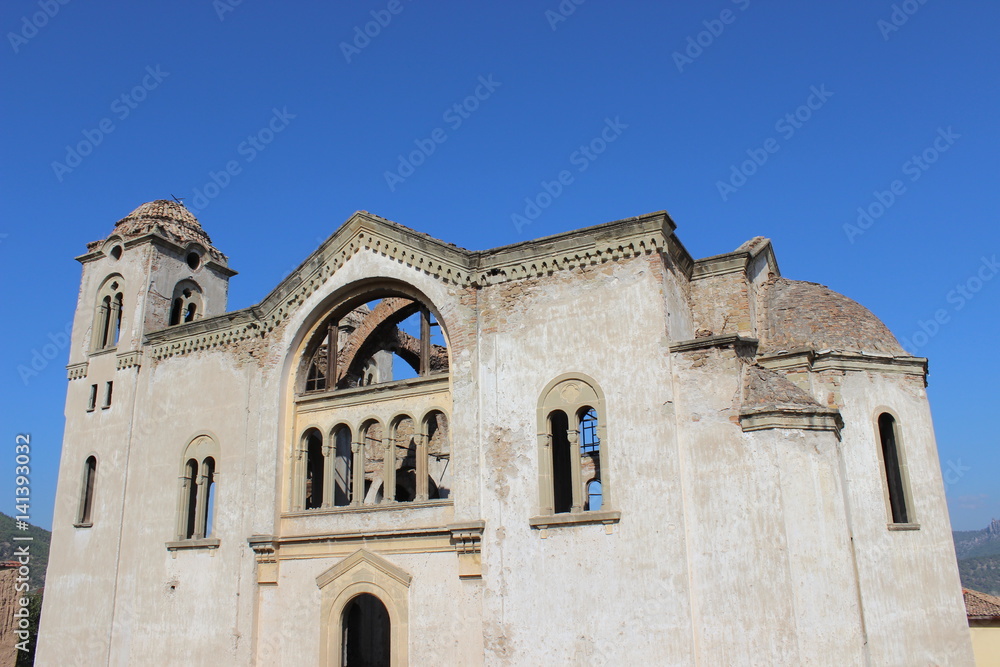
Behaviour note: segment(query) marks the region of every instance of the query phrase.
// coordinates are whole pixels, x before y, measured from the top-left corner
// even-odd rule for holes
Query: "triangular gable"
[[[403,586],[408,587],[412,578],[409,573],[385,559],[365,549],[360,549],[316,577],[317,586],[321,589],[353,570],[368,568],[391,578]]]

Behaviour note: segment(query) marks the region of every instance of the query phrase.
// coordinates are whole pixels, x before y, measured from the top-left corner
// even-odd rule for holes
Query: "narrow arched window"
[[[92,524],[92,513],[94,498],[94,493],[96,478],[96,471],[97,461],[95,456],[89,456],[85,462],[77,524],[83,526],[88,526]]]
[[[908,509],[905,469],[901,452],[896,421],[893,416],[887,413],[882,413],[878,419],[878,427],[882,459],[886,483],[886,489],[890,511],[893,523],[908,523],[910,519],[910,513]]]
[[[418,499],[448,499],[451,494],[451,482],[449,474],[451,443],[448,417],[442,411],[432,411],[424,419],[424,441],[426,449],[426,453],[423,459],[426,463],[426,473],[423,477],[426,481],[426,496],[420,496],[423,491],[418,483]]]
[[[310,429],[304,436],[303,446],[306,458],[305,500],[304,509],[316,509],[323,506],[323,496],[325,461],[322,435],[315,429]]]
[[[185,323],[194,321],[197,309],[196,304],[192,302],[188,304],[185,312],[184,321]]]
[[[423,466],[418,464],[417,441],[418,437],[413,419],[408,414],[395,419],[390,430],[390,436],[386,443],[383,480],[383,501],[410,502],[415,500],[418,494],[417,483],[418,466],[423,473]]]
[[[601,509],[603,500],[602,487],[601,483],[599,479],[594,479],[588,483],[587,490],[587,510],[597,511]]]
[[[123,295],[119,293],[115,295],[112,306],[113,324],[113,331],[111,337],[112,345],[117,346],[119,342],[121,331],[123,311]]]
[[[563,513],[570,512],[573,504],[573,485],[572,480],[573,459],[568,432],[568,419],[566,413],[561,410],[555,410],[549,414],[549,435],[551,443],[553,509],[555,513]]]
[[[214,504],[215,468],[215,459],[210,457],[204,460],[203,481],[204,489],[203,493],[204,499],[200,506],[200,524],[202,528],[201,532],[203,537],[211,536],[213,526]]]
[[[379,503],[383,500],[384,494],[379,477],[379,470],[384,463],[384,437],[382,424],[376,420],[370,420],[361,427],[361,445],[358,449],[355,460],[355,487],[357,495],[354,500],[355,504],[367,502]],[[369,500],[369,492],[373,486],[378,487]],[[367,470],[369,462],[375,470],[371,472]]]
[[[342,425],[335,427],[332,435],[335,451],[335,460],[333,477],[334,481],[334,506],[345,506],[350,504],[352,499],[351,492],[352,488],[353,452],[350,426]]]
[[[198,473],[198,464],[196,460],[192,459],[186,463],[186,475],[184,479],[184,493],[186,500],[184,518],[184,529],[182,537],[185,539],[191,539],[195,537],[197,521]]]
[[[102,349],[108,346],[108,338],[111,327],[112,309],[112,300],[111,296],[105,296],[101,303],[99,319],[99,327],[97,332],[98,348]]]

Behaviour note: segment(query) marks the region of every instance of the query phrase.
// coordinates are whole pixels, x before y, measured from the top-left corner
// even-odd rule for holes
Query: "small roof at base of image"
[[[963,588],[963,594],[969,620],[1000,620],[1000,598],[974,590]]]

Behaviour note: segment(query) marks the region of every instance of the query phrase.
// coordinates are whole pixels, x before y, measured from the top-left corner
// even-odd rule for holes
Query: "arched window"
[[[209,457],[204,460],[204,475],[201,482],[203,496],[200,500],[199,507],[199,525],[203,528],[203,537],[208,537],[212,535],[213,521],[215,474],[215,458]]]
[[[206,435],[196,437],[186,448],[182,460],[177,518],[177,540],[202,540],[212,536],[214,520],[215,492],[219,451],[218,446],[212,438]]]
[[[336,425],[331,434],[334,449],[333,474],[333,505],[338,506],[345,506],[351,503],[353,459],[354,457],[350,427],[344,424]]]
[[[386,281],[375,287],[369,282],[315,318],[301,336],[290,392],[294,413],[293,439],[286,446],[287,512],[297,512],[348,507],[359,509],[378,504],[421,503],[450,498],[452,488],[447,476],[451,450],[447,414],[451,407],[448,352],[443,329],[432,306],[412,286]],[[321,430],[312,446],[302,439],[311,427]],[[313,490],[322,484],[322,493]]]
[[[885,491],[891,517],[893,523],[909,523],[912,519],[908,505],[908,489],[905,463],[902,454],[898,428],[895,418],[888,413],[881,413],[878,418],[878,432],[880,443],[880,456],[886,482]]]
[[[373,498],[369,499],[369,492],[373,485],[382,485],[381,477],[384,473],[384,448],[382,424],[377,420],[368,420],[360,428],[361,444],[356,454],[355,465],[355,489],[363,489],[362,494],[353,501],[355,505],[367,502],[380,503],[384,496],[384,490],[379,490]],[[365,474],[369,461],[374,471],[370,476]]]
[[[342,616],[341,628],[342,634],[342,660],[340,664],[346,667],[386,667],[390,665],[391,630],[389,614],[384,604],[372,594],[363,593],[351,599],[345,607]]]
[[[566,413],[561,410],[553,410],[549,415],[549,437],[551,445],[552,484],[553,512],[558,513],[571,512],[573,504],[573,484],[572,486],[574,457],[569,437],[569,423]]]
[[[418,451],[417,470],[418,475],[417,500],[449,499],[451,483],[448,471],[450,461],[451,439],[448,419],[444,412],[434,409],[423,418],[423,436],[420,442],[424,451]],[[420,480],[426,480],[426,487],[421,487]],[[422,464],[426,466],[426,472],[419,470]]]
[[[176,283],[173,291],[170,314],[168,324],[172,326],[193,321],[203,316],[203,295],[200,287],[194,280],[186,279]]]
[[[120,337],[124,304],[123,289],[123,281],[121,276],[116,275],[107,278],[98,293],[98,300],[92,333],[92,350],[97,351],[117,347]]]
[[[419,435],[416,431],[413,419],[408,414],[393,419],[390,436],[386,443],[386,450],[383,486],[383,501],[412,502],[417,496],[416,468],[417,464],[417,442]]]
[[[605,471],[602,467],[604,426],[603,419],[604,403],[603,396],[594,382],[581,376],[565,376],[550,383],[542,395],[539,405],[539,476],[540,508],[543,515],[588,512],[606,508],[608,488]]]
[[[97,461],[95,456],[91,455],[86,459],[85,463],[77,521],[77,526],[83,527],[92,525],[92,512],[93,508]]]
[[[326,466],[322,436],[318,430],[314,428],[308,430],[303,436],[303,449],[306,460],[304,493],[305,491],[304,509],[315,509],[323,506],[324,479]]]
[[[596,511],[601,509],[603,500],[602,487],[601,483],[599,479],[594,479],[588,483],[588,497],[586,509]]]
[[[187,461],[185,468],[186,473],[182,483],[184,487],[183,496],[185,496],[186,505],[184,515],[184,527],[182,535],[182,539],[191,539],[195,537],[197,521],[197,501],[198,487],[197,483],[198,475],[198,461],[191,459]]]

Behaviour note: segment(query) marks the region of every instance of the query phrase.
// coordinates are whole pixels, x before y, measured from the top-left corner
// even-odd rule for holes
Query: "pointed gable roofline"
[[[357,211],[258,304],[245,309],[149,333],[145,341],[152,346],[153,359],[158,359],[266,335],[290,316],[345,263],[357,252],[372,252],[383,255],[442,281],[462,287],[479,287],[549,274],[564,270],[663,251],[668,254],[689,279],[695,263],[673,232],[677,227],[665,210],[483,251],[470,251],[365,211]]]

